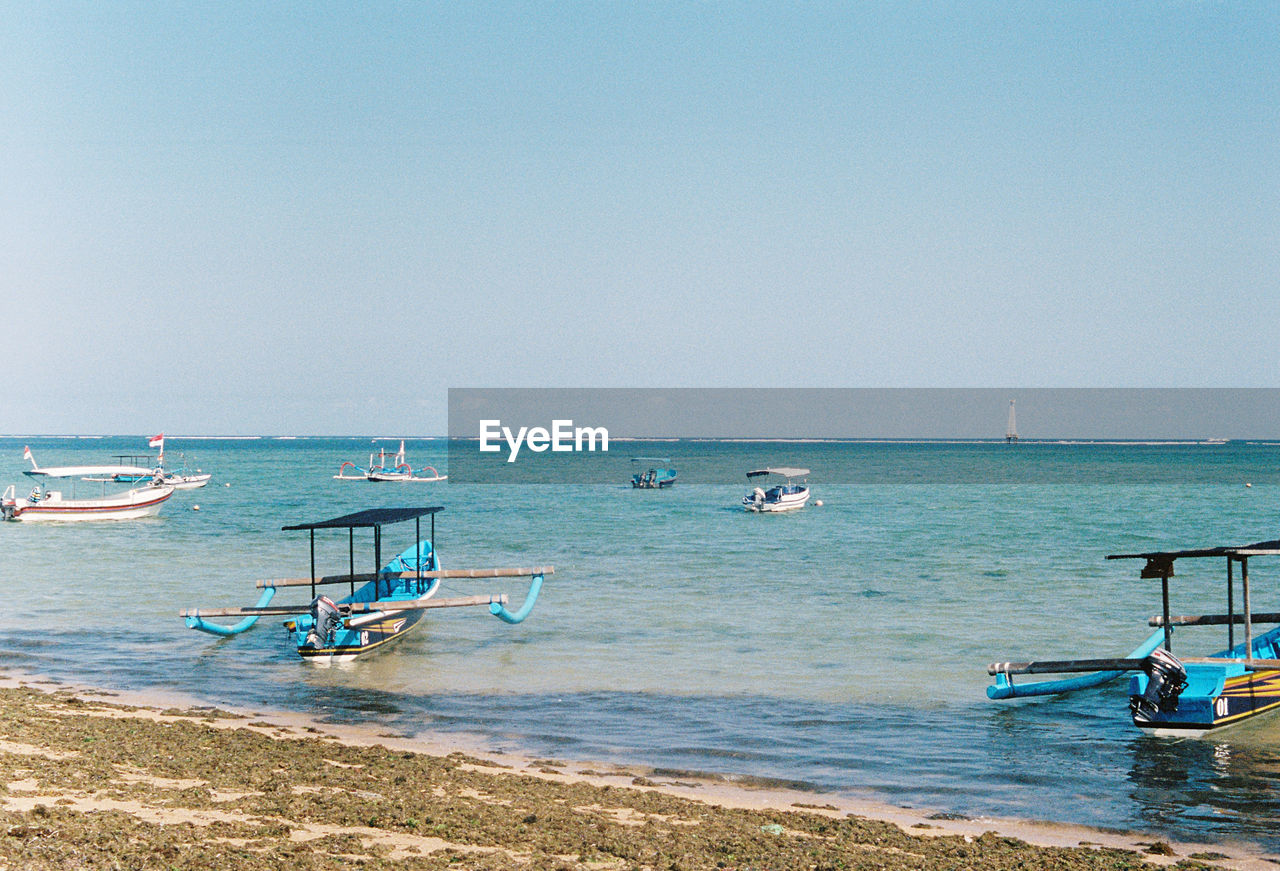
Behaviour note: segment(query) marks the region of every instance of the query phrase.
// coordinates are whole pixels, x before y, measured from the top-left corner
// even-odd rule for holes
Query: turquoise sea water
[[[1125,681],[1057,700],[990,702],[984,695],[991,660],[1124,655],[1149,633],[1145,619],[1159,610],[1159,584],[1137,579],[1138,562],[1104,560],[1107,553],[1280,539],[1280,443],[1176,444],[670,442],[615,445],[617,484],[372,484],[331,480],[344,459],[364,465],[370,450],[398,443],[368,439],[171,439],[167,450],[215,475],[209,488],[176,494],[154,520],[92,524],[0,525],[0,653],[8,667],[106,687],[183,692],[220,704],[295,709],[340,721],[376,721],[397,732],[444,731],[478,735],[488,746],[568,759],[617,761],[780,781],[919,807],[1147,830],[1169,838],[1251,841],[1280,852],[1280,714],[1200,740],[1144,737],[1128,723]],[[181,607],[252,605],[255,579],[308,573],[307,535],[279,528],[370,507],[441,504],[436,541],[445,568],[555,565],[536,610],[526,623],[509,628],[478,608],[437,613],[391,650],[350,666],[319,669],[301,664],[276,620],[227,641],[188,631],[177,614]],[[0,438],[0,487],[14,481],[25,492],[23,444],[45,465],[109,461],[114,454],[145,453],[145,438]],[[816,505],[792,515],[756,516],[739,510],[747,469],[765,465],[809,466]],[[1180,561],[1174,587],[1175,613],[1211,613],[1224,609],[1224,566],[1216,561]],[[633,491],[627,484],[632,454],[672,456],[683,481],[668,491]],[[1280,560],[1251,560],[1255,610],[1280,610]],[[317,536],[320,572],[346,570],[346,535]],[[1206,653],[1223,646],[1219,629],[1188,629],[1174,643],[1177,653]],[[526,581],[451,582],[451,594],[509,591],[518,606]],[[412,464],[446,464],[445,440],[407,440]],[[384,554],[411,543],[412,525],[385,529]],[[371,543],[357,539],[357,557],[371,563]]]

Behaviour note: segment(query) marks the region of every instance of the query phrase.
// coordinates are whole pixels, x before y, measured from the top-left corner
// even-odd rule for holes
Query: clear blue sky
[[[0,433],[444,433],[447,386],[1280,386],[1280,5],[1268,2],[1018,3],[240,3],[4,3],[0,45],[0,313],[5,349],[0,384]]]

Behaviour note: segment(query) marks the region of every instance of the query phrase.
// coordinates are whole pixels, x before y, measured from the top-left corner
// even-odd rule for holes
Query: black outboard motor
[[[1143,670],[1148,678],[1145,693],[1131,696],[1130,707],[1132,715],[1136,717],[1148,717],[1158,712],[1172,712],[1177,710],[1179,696],[1186,687],[1187,672],[1182,663],[1172,654],[1162,648],[1158,648],[1143,661]]]
[[[331,641],[333,633],[341,619],[341,613],[337,605],[325,595],[319,595],[312,601],[310,608],[310,615],[314,623],[307,634],[303,645],[312,649],[322,649]]]

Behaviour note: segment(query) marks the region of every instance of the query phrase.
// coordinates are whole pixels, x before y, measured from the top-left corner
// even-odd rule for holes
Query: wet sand
[[[767,789],[667,772],[544,759],[524,759],[428,738],[379,734],[375,729],[318,724],[296,714],[233,712],[63,687],[33,679],[11,678],[0,685],[0,869],[194,868],[279,869],[399,868],[536,869],[920,869],[1119,869],[1160,867],[1274,869],[1280,862],[1245,846],[1171,844],[1146,836],[1027,821],[980,819],[879,805],[826,795]]]

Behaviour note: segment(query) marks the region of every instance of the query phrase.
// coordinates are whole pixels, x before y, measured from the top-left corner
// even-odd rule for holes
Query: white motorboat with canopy
[[[16,494],[16,485],[10,485],[0,497],[0,516],[7,520],[35,521],[40,520],[76,521],[89,520],[127,520],[155,515],[174,491],[154,470],[132,465],[116,464],[39,467],[28,448],[24,452],[24,458],[31,461],[33,468],[23,473],[39,481],[28,496],[19,499]],[[148,484],[123,491],[107,492],[107,484],[119,481],[118,476],[138,476],[133,480],[147,480]],[[77,479],[102,484],[101,495],[94,497],[78,497],[75,491]],[[50,489],[49,481],[68,480],[71,488],[69,495],[61,489]]]
[[[770,487],[757,486],[742,499],[743,508],[749,511],[763,513],[783,512],[803,508],[810,496],[810,490],[806,479],[800,483],[793,482],[797,478],[805,478],[810,473],[810,469],[790,467],[768,467],[747,472],[748,481],[756,478],[773,476],[784,479]]]

